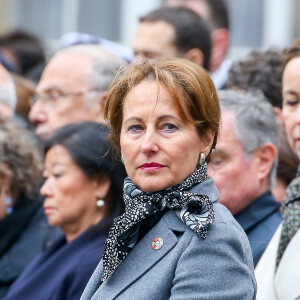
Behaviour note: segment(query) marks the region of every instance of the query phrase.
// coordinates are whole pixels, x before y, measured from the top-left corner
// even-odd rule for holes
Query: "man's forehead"
[[[58,55],[51,60],[46,67],[42,75],[39,83],[37,87],[37,91],[43,90],[54,89],[58,90],[67,88],[70,89],[74,86],[80,88],[88,85],[88,78],[90,67],[91,69],[92,58],[85,55],[82,56],[77,53],[75,53],[70,56],[63,54]]]
[[[163,53],[166,51],[166,47],[175,47],[173,45],[176,35],[174,27],[170,24],[164,21],[159,20],[154,22],[143,22],[139,24],[134,42],[134,51],[148,51],[152,52]]]
[[[47,65],[43,73],[47,73],[55,71],[59,71],[63,72],[65,69],[74,71],[79,70],[84,70],[88,68],[89,68],[93,61],[93,58],[89,55],[84,53],[80,53],[68,51],[60,53],[59,53],[52,58]]]

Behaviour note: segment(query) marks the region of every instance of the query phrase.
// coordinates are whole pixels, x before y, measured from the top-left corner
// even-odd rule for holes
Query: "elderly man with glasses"
[[[41,79],[36,89],[36,93],[31,102],[32,107],[29,114],[29,118],[36,126],[36,133],[42,140],[50,137],[54,130],[58,128],[71,123],[87,121],[92,121],[104,123],[103,114],[103,108],[107,96],[106,92],[116,72],[121,65],[125,63],[122,59],[98,45],[74,45],[59,51],[50,61],[43,72]]]

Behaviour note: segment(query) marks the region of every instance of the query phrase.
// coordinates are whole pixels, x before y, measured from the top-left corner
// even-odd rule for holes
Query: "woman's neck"
[[[90,215],[89,217],[84,219],[79,222],[78,221],[70,224],[66,224],[60,227],[65,234],[66,239],[68,243],[74,240],[75,239],[84,232],[94,225],[95,225],[100,222],[103,218],[104,217],[102,213],[99,213],[92,217]]]

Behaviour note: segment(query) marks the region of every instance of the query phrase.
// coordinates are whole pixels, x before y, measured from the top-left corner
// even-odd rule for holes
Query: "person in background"
[[[15,87],[14,83],[10,75],[2,65],[0,65],[0,117],[11,118],[14,114],[17,104],[17,99]]]
[[[48,63],[43,73],[40,81],[36,89],[36,94],[32,100],[32,107],[29,114],[29,119],[35,124],[36,128],[35,132],[40,139],[45,139],[50,137],[54,130],[67,124],[86,121],[104,122],[103,115],[103,109],[107,96],[107,90],[120,66],[125,63],[122,59],[98,45],[74,45],[59,51]]]
[[[37,68],[44,67],[46,59],[45,50],[43,45],[39,38],[27,31],[21,29],[17,29],[9,32],[0,36],[0,51],[9,63],[14,66],[10,71],[24,77],[27,77],[29,73],[33,70]]]
[[[111,137],[120,153],[129,177],[124,181],[124,199],[126,206],[125,213],[115,220],[107,238],[102,259],[92,276],[81,298],[82,300],[93,299],[182,299],[255,299],[256,289],[251,252],[248,240],[244,232],[226,208],[218,202],[218,192],[212,180],[207,177],[207,165],[204,159],[209,159],[211,149],[215,147],[220,121],[220,110],[217,94],[213,83],[205,70],[189,60],[177,58],[134,65],[120,73],[110,88],[105,114],[111,127]]]
[[[30,101],[33,96],[34,96],[35,92],[35,84],[31,81],[22,76],[15,74],[11,74],[15,86],[17,99],[17,103],[15,113],[19,116],[23,118],[29,128],[31,124],[28,119],[29,114],[31,106],[30,105]]]
[[[55,231],[51,229],[43,212],[42,202],[35,192],[42,177],[42,157],[40,152],[36,145],[37,143],[33,133],[20,126],[11,120],[0,119],[0,189],[1,187],[0,207],[0,299],[4,296],[7,290],[33,258],[44,250],[48,243],[58,236],[59,232]]]
[[[13,284],[4,299],[21,299],[25,300],[40,299],[59,299],[70,300],[79,299],[86,284],[102,255],[105,240],[113,219],[123,212],[122,193],[122,184],[126,175],[124,167],[121,163],[113,159],[112,152],[106,140],[107,128],[100,124],[91,122],[85,122],[76,124],[70,124],[57,130],[50,140],[45,141],[46,165],[44,172],[45,181],[41,189],[41,194],[45,197],[44,210],[50,225],[60,227],[65,235],[57,240],[52,246],[33,261]]]
[[[168,6],[185,6],[193,10],[198,14],[206,21],[210,28],[211,32],[212,49],[210,63],[208,68],[211,72],[211,77],[217,89],[224,89],[226,85],[226,82],[231,65],[231,60],[225,59],[230,45],[230,24],[228,8],[227,4],[225,0],[166,0],[165,4]]]
[[[274,300],[299,299],[300,295],[299,279],[300,275],[299,269],[300,263],[299,248],[300,250],[300,201],[300,167],[294,179],[287,188],[283,205],[283,222],[276,232],[267,249],[256,269],[259,291],[259,299],[264,300]],[[283,99],[282,110],[282,117],[287,136],[288,142],[300,160],[300,149],[299,145],[300,135],[300,77],[299,73],[300,61],[300,39],[285,51],[282,70],[282,95]]]
[[[123,45],[120,44],[97,36],[79,32],[69,32],[61,36],[61,37],[59,41],[60,47],[63,48],[78,44],[96,44],[100,45],[107,50],[111,52],[125,60],[127,63],[131,63],[134,57],[134,54],[132,49]]]
[[[278,135],[278,127],[272,106],[258,94],[254,95],[229,90],[219,91],[219,97],[222,113],[222,128],[216,148],[212,153],[207,174],[213,178],[220,193],[220,202],[228,208],[246,233],[250,242],[255,267],[282,219],[280,205],[271,193],[271,189],[275,183],[276,178]]]
[[[205,68],[208,69],[209,65],[211,50],[211,46],[210,33],[207,25],[202,18],[190,9],[182,7],[177,8],[167,7],[162,7],[151,12],[140,18],[140,22],[137,29],[133,47],[135,54],[135,58],[133,63],[142,63],[150,59],[161,58],[184,57]]]
[[[273,195],[275,196],[276,200],[282,203],[286,188],[295,176],[297,171],[299,160],[287,141],[286,133],[283,126],[282,115],[282,62],[283,50],[277,49],[271,49],[267,50],[254,50],[242,60],[236,61],[232,64],[226,85],[228,88],[262,92],[266,98],[273,107],[278,121],[280,131],[279,150],[279,159],[277,169],[276,183],[272,190]]]

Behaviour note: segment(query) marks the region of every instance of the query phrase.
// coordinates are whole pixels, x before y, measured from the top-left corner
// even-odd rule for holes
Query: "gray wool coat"
[[[192,299],[229,300],[250,300],[255,299],[256,291],[256,284],[251,251],[247,236],[228,210],[222,205],[218,203],[218,192],[211,178],[193,188],[191,191],[208,195],[214,204],[214,209],[216,217],[214,223],[210,225],[206,239],[201,238],[179,219],[175,211],[170,210],[160,220],[139,242],[117,268],[113,274],[100,286],[103,263],[101,260],[86,287],[80,300],[99,299],[108,300],[112,299],[131,300],[153,299],[158,300],[168,299],[177,300]],[[158,250],[152,249],[152,241],[159,236],[163,239],[164,245]]]

